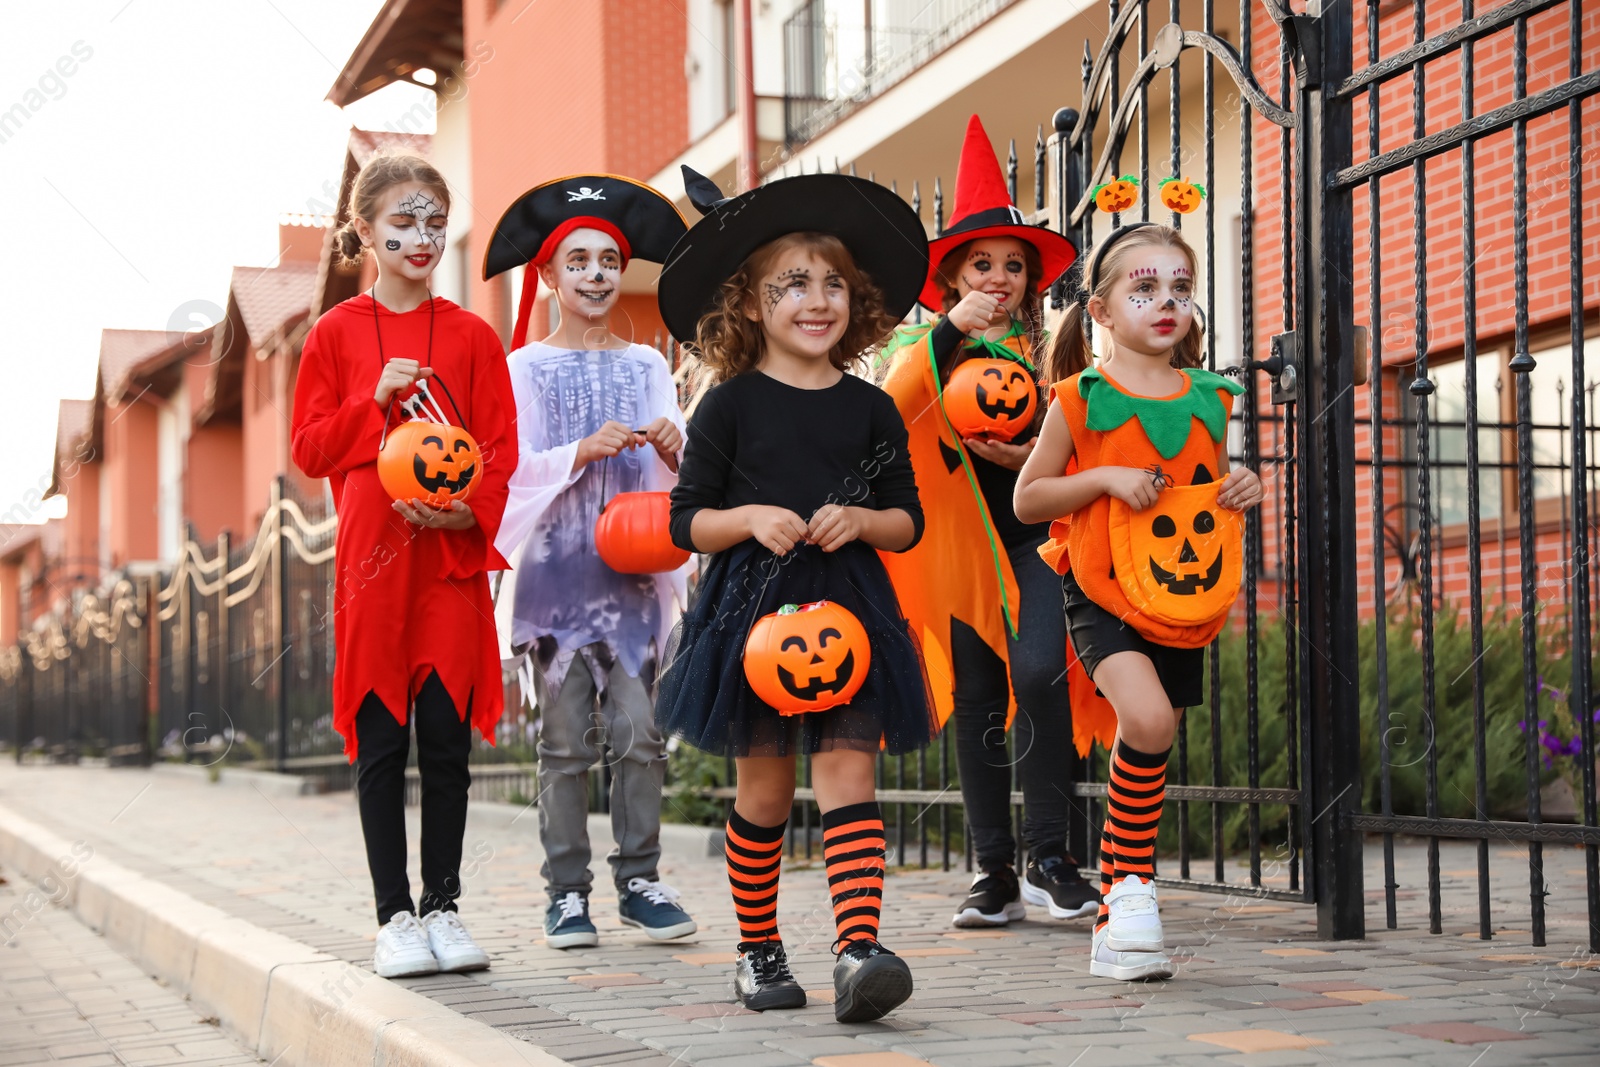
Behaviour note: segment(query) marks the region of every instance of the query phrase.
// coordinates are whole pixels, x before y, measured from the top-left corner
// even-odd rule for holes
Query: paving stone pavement
[[[1428,935],[1423,847],[1398,846],[1399,930],[1383,930],[1381,853],[1375,839],[1367,847],[1368,941],[1319,943],[1310,906],[1163,889],[1162,917],[1181,972],[1168,982],[1123,985],[1087,974],[1088,923],[1028,920],[999,931],[953,931],[947,921],[970,876],[960,871],[898,869],[887,880],[883,940],[912,964],[917,981],[913,999],[882,1022],[846,1026],[835,1023],[830,1006],[832,922],[821,865],[785,861],[779,911],[792,963],[812,1002],[801,1011],[750,1013],[732,1003],[729,981],[735,932],[721,860],[707,855],[707,834],[685,826],[665,826],[662,877],[679,889],[702,930],[684,941],[658,944],[621,925],[608,890],[593,897],[600,947],[559,952],[541,944],[544,907],[535,812],[480,804],[468,825],[462,918],[496,961],[488,973],[406,980],[404,986],[576,1064],[868,1067],[1059,1065],[1399,1063],[1450,1067],[1597,1062],[1600,1052],[1600,959],[1586,952],[1582,851],[1547,846],[1543,855],[1551,889],[1547,948],[1530,946],[1526,849],[1504,842],[1491,847],[1496,937],[1487,943],[1476,937],[1475,846],[1444,844],[1444,934]],[[0,765],[0,803],[67,839],[248,921],[368,968],[375,924],[355,803],[350,793],[305,797],[151,771]],[[602,820],[590,822],[597,856],[610,846]],[[17,954],[7,950],[0,958],[9,989]],[[602,858],[595,867],[601,886],[609,875]]]
[[[183,1065],[214,1066],[262,1063],[219,1028],[215,1019],[204,1018],[184,995],[149,977],[66,910],[48,902],[61,892],[60,884],[36,884],[18,876],[16,872],[3,872],[0,887],[0,1065],[68,1064],[74,1067]]]

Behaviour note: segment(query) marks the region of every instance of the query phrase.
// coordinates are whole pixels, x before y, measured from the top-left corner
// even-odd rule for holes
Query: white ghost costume
[[[695,565],[693,558],[677,571],[644,575],[618,574],[600,559],[593,534],[602,503],[625,491],[670,491],[678,479],[650,444],[572,470],[580,441],[610,420],[638,430],[664,415],[684,434],[685,423],[667,362],[657,350],[640,344],[603,351],[573,351],[533,341],[507,357],[517,409],[519,457],[495,545],[511,564],[495,599],[502,662],[517,664],[525,695],[532,689],[532,671],[539,670],[555,692],[580,651],[601,693],[612,663],[597,662],[592,645],[602,645],[631,678],[651,667],[687,597],[687,577]]]

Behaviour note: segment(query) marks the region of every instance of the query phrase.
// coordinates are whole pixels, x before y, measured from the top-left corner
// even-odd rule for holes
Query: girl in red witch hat
[[[1011,201],[995,153],[977,116],[970,117],[959,165],[950,227],[930,244],[930,269],[919,301],[936,315],[931,324],[902,329],[878,359],[890,363],[884,384],[908,425],[911,458],[926,509],[926,532],[914,549],[882,557],[925,654],[941,723],[954,715],[960,781],[980,873],[952,919],[955,926],[1001,926],[1026,915],[1024,899],[1060,919],[1092,915],[1100,898],[1080,874],[1068,840],[1087,850],[1087,821],[1071,792],[1079,774],[1064,683],[1066,636],[1057,577],[1036,553],[1048,537],[1048,524],[1020,523],[1010,504],[1020,468],[1034,446],[1041,409],[1035,363],[1042,348],[1040,294],[1075,261],[1075,249],[1067,236],[1027,222]],[[1011,829],[1011,766],[1017,765],[1024,798],[1023,838],[1030,857],[1021,879],[1013,867],[1017,850]]]
[[[491,741],[504,704],[487,572],[507,566],[493,544],[516,459],[515,412],[503,350],[492,328],[477,316],[429,292],[429,279],[444,252],[450,193],[439,171],[416,155],[379,155],[364,165],[353,186],[350,219],[336,237],[346,262],[374,255],[378,272],[374,288],[327,311],[307,335],[298,375],[291,432],[293,460],[308,476],[328,478],[339,517],[336,548],[334,724],[356,769],[356,789],[381,928],[375,946],[374,967],[382,977],[480,969],[490,962],[456,918],[473,727]],[[383,488],[376,465],[387,430],[421,386],[476,439],[483,461],[470,500],[438,509],[416,500],[396,500]],[[421,922],[417,918],[406,874],[405,773],[413,724],[423,785]]]

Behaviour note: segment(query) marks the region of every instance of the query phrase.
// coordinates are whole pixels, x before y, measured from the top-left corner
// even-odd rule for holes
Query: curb
[[[319,794],[321,790],[319,782],[312,777],[281,774],[275,772],[225,766],[211,767],[169,762],[154,762],[149,769],[153,775],[202,782],[233,788],[252,787],[265,794],[275,797],[294,797]]]
[[[0,858],[48,893],[49,902],[69,908],[118,950],[216,1016],[224,1028],[259,1057],[281,1067],[347,1067],[356,1063],[381,1067],[498,1067],[570,1067],[567,1062],[533,1045],[500,1032],[402,986],[291,939],[253,925],[100,856],[84,841],[69,842],[0,804]],[[38,888],[24,900],[38,899],[42,909],[44,898]]]

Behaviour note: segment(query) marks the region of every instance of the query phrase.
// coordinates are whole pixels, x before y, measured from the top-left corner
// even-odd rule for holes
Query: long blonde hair
[[[778,256],[794,248],[806,251],[836,270],[848,287],[850,298],[849,321],[839,343],[829,355],[830,362],[841,371],[887,341],[898,322],[885,311],[882,292],[867,274],[860,270],[845,244],[833,235],[815,232],[794,232],[775,239],[755,250],[719,288],[714,307],[699,320],[694,347],[701,361],[709,367],[718,383],[757,368],[766,351],[762,324],[747,317],[746,310],[756,302],[756,281],[765,276]]]
[[[1122,276],[1129,258],[1148,248],[1171,248],[1182,252],[1190,262],[1191,274],[1198,274],[1197,255],[1178,230],[1162,224],[1148,224],[1116,237],[1097,262],[1093,253],[1086,258],[1082,283],[1086,288],[1090,284],[1089,271],[1094,270],[1094,289],[1086,296],[1107,299],[1115,279]],[[1089,368],[1093,357],[1088,334],[1087,298],[1081,301],[1069,299],[1066,310],[1057,324],[1042,369],[1046,387]],[[1203,328],[1197,318],[1174,347],[1171,358],[1175,367],[1200,367],[1204,348]]]

